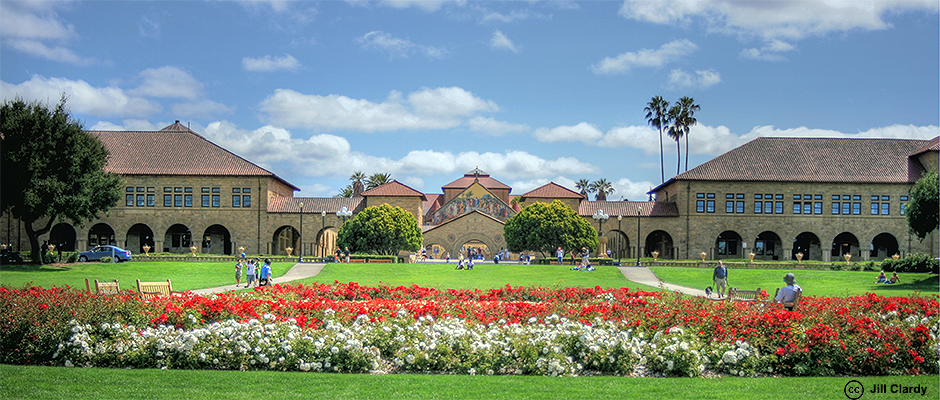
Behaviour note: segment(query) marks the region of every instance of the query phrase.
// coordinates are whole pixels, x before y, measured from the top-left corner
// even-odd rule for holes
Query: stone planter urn
[[[149,245],[145,245],[142,247],[143,251],[144,249],[145,255],[149,256],[149,250],[152,248]]]
[[[754,259],[754,258],[756,255],[756,254],[752,252],[748,254],[749,258],[749,259],[752,264]]]
[[[894,261],[896,261],[900,258],[899,254],[896,254],[891,257]]]
[[[801,261],[804,255],[800,252],[795,255],[798,261],[798,263],[801,263]]]
[[[290,257],[292,257],[291,256],[293,249],[292,247],[286,247],[285,249],[287,252],[287,256]]]
[[[654,251],[650,254],[653,256],[654,260],[654,262],[657,261],[659,253],[658,251]]]
[[[50,254],[54,252],[55,246],[56,245],[50,244],[47,247]]]
[[[190,249],[193,257],[197,256],[196,255],[196,252],[198,248],[195,246],[191,246]]]
[[[707,254],[706,252],[702,252],[699,254],[703,262],[704,262],[707,256]]]
[[[846,264],[849,264],[850,260],[852,256],[851,254],[845,254],[844,257],[846,261]]]

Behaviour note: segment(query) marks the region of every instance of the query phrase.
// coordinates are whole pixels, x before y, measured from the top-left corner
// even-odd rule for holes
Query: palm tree
[[[681,125],[685,139],[686,145],[685,168],[687,172],[688,168],[689,145],[688,140],[691,126],[696,125],[697,121],[694,116],[694,112],[699,110],[700,106],[694,103],[693,98],[685,96],[681,98],[678,102],[681,108]]]
[[[374,173],[366,179],[366,189],[372,189],[379,186],[389,183],[393,181],[389,173]]]
[[[649,124],[659,131],[661,162],[661,174],[662,182],[665,182],[664,173],[663,139],[663,131],[670,123],[668,111],[669,103],[660,96],[654,96],[644,109]]]
[[[353,192],[354,190],[352,184],[350,184],[340,190],[339,194],[338,194],[333,197],[340,198],[349,198],[353,197]]]
[[[668,112],[671,123],[668,129],[667,134],[676,141],[677,149],[677,176],[680,172],[681,164],[681,150],[679,141],[684,134],[684,131],[681,126],[682,114],[682,106],[678,102],[670,108]]]
[[[580,194],[587,198],[589,193],[592,193],[594,189],[593,189],[591,184],[589,180],[583,178],[578,180],[575,184],[577,189],[580,190]]]
[[[360,171],[355,171],[350,177],[352,192],[352,197],[360,196],[364,190],[364,186],[363,181],[366,178],[365,174]]]
[[[591,182],[591,186],[596,193],[597,193],[596,198],[597,201],[606,201],[606,196],[615,192],[615,190],[610,182],[605,179],[607,178],[602,178],[592,183]]]

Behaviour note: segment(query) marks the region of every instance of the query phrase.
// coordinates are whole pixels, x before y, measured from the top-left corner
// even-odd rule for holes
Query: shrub
[[[110,263],[112,262],[112,258],[109,256],[105,256],[99,259],[100,264],[101,263]]]
[[[886,259],[881,264],[883,270],[890,272],[906,272],[933,273],[935,274],[940,273],[940,263],[937,259],[933,258],[926,254],[919,254],[915,253],[898,260]]]

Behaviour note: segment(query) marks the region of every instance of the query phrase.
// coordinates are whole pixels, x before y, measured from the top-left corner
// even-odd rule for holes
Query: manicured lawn
[[[937,294],[940,289],[940,281],[938,275],[910,273],[899,273],[902,283],[893,285],[875,284],[878,272],[807,270],[796,269],[792,270],[778,269],[777,270],[729,268],[729,286],[745,290],[753,290],[759,287],[772,295],[777,288],[784,286],[783,277],[788,272],[794,273],[797,283],[803,290],[804,295],[834,297],[874,293],[884,296],[909,296],[917,292],[921,295]],[[704,288],[712,285],[712,268],[668,267],[652,267],[652,271],[663,281],[679,285],[696,288]]]
[[[272,399],[379,399],[570,399],[575,398],[622,399],[688,399],[693,400],[739,398],[845,399],[844,388],[849,381],[857,380],[867,389],[864,398],[921,398],[920,394],[889,394],[885,397],[869,393],[874,384],[916,386],[927,387],[928,398],[935,398],[940,385],[936,376],[847,377],[807,378],[665,378],[581,377],[411,375],[407,374],[375,375],[250,371],[160,370],[124,370],[92,368],[34,367],[0,365],[0,399],[48,399],[71,398],[94,399],[173,399],[181,398]]]
[[[488,289],[507,285],[518,286],[566,287],[626,287],[649,291],[655,291],[660,289],[629,282],[616,267],[606,266],[599,266],[596,271],[572,271],[566,266],[559,266],[504,264],[477,264],[473,271],[455,270],[455,263],[445,264],[426,263],[408,264],[328,264],[316,278],[299,281],[324,283],[343,282],[356,282],[362,285],[371,286],[382,284],[393,286],[409,286],[413,284],[441,289],[448,288],[471,288]]]
[[[104,281],[118,280],[122,289],[136,289],[136,280],[149,281],[164,281],[170,278],[174,289],[181,291],[220,286],[234,283],[234,262],[152,262],[133,261],[121,263],[104,263],[94,262],[37,266],[38,265],[8,265],[0,266],[0,283],[6,286],[20,287],[27,284],[49,288],[55,286],[62,287],[66,285],[76,288],[85,289],[85,279]],[[295,263],[274,263],[271,268],[275,278],[285,274]]]

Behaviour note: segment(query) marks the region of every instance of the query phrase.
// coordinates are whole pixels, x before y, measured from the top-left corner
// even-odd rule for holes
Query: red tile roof
[[[177,122],[159,131],[88,131],[100,139],[111,153],[105,167],[106,171],[124,175],[191,175],[214,176],[262,176],[277,179],[295,190],[300,189],[276,175],[213,143]]]
[[[422,193],[412,188],[397,181],[393,181],[377,187],[367,190],[362,193],[363,197],[374,196],[401,197],[420,197],[424,202],[428,198]]]
[[[475,180],[478,180],[481,185],[487,189],[511,189],[510,187],[497,180],[492,178],[480,169],[476,168],[467,173],[462,177],[442,187],[442,189],[463,189],[468,187],[473,184]]]
[[[934,152],[940,152],[940,136],[931,140],[924,146],[910,155],[915,156],[927,152],[933,151]]]
[[[344,207],[353,212],[361,211],[360,207],[365,205],[362,197],[343,198],[339,197],[326,198],[310,197],[271,197],[268,203],[268,212],[277,213],[300,213],[300,202],[304,203],[303,211],[305,215],[318,215],[325,211],[329,215],[333,215]]]
[[[783,138],[760,137],[671,179],[653,190],[654,191],[674,181],[682,180],[730,181],[826,182],[853,183],[912,183],[920,177],[923,169],[918,163],[908,158],[912,153],[927,146],[930,141],[922,140],[890,139]]]
[[[565,198],[573,198],[582,199],[585,197],[578,192],[576,192],[552,182],[532,190],[520,196],[523,198],[554,198],[558,199]]]
[[[637,206],[640,206],[640,215],[644,217],[675,217],[679,216],[677,205],[673,202],[654,202],[618,201],[581,201],[578,212],[583,217],[589,218],[600,209],[611,218],[607,221],[616,221],[617,216],[622,216],[626,218],[637,216]]]

